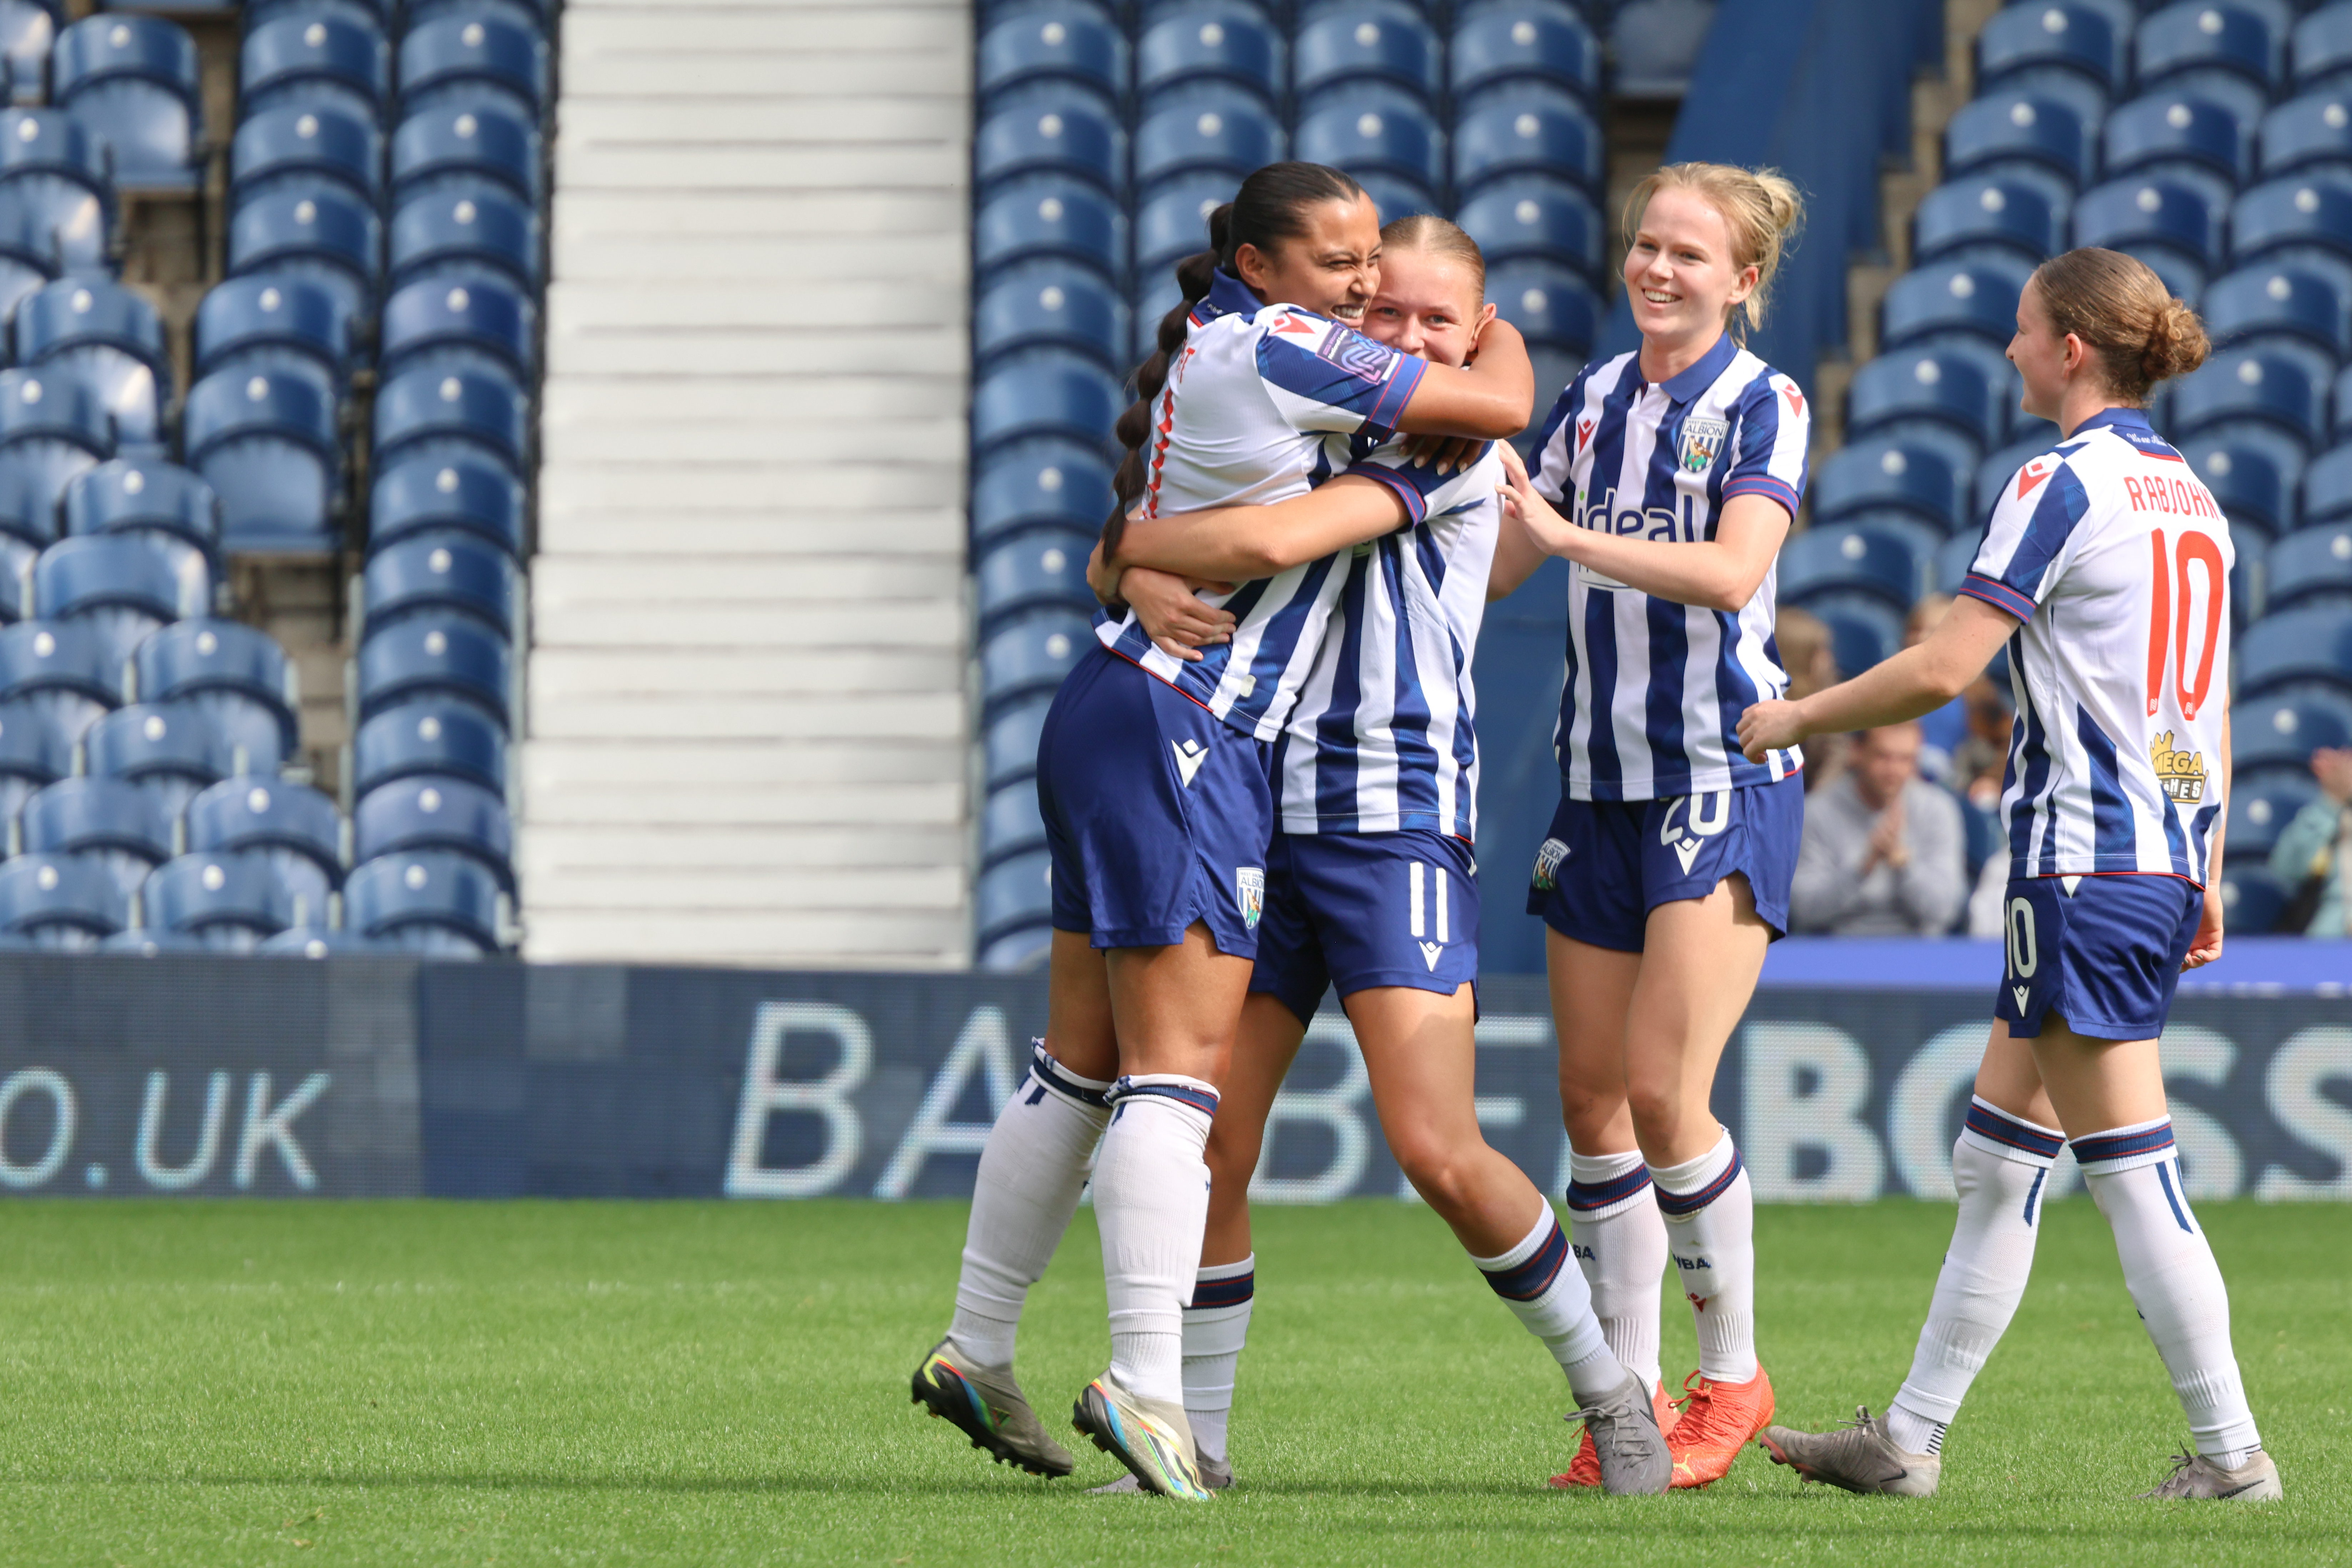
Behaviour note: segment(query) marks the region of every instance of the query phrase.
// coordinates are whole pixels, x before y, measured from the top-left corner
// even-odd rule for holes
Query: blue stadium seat
[[[194,375],[199,379],[218,374],[310,374],[342,386],[354,364],[352,321],[328,287],[307,278],[256,276],[229,279],[208,290],[199,304],[194,324]]]
[[[1128,225],[1125,211],[1092,185],[1066,177],[1047,176],[1005,187],[979,207],[974,222],[974,262],[982,284],[1005,267],[1042,259],[1069,260],[1090,266],[1108,280],[1122,277],[1126,269]]]
[[[90,775],[125,780],[150,795],[168,821],[177,821],[195,795],[236,771],[235,747],[205,712],[184,702],[132,704],[107,714],[92,724],[82,739],[86,770]],[[0,715],[0,749],[6,745],[5,715]]]
[[[256,957],[321,960],[331,958],[401,956],[404,951],[394,944],[345,930],[313,925],[292,927],[263,941],[253,952]]]
[[[972,333],[976,372],[1014,354],[1043,348],[1069,351],[1087,356],[1115,374],[1126,368],[1132,332],[1127,304],[1089,270],[1046,261],[1006,273],[979,297],[974,305]]]
[[[0,866],[0,931],[27,937],[43,949],[90,952],[128,924],[129,900],[105,866],[75,856],[41,854],[19,856]]]
[[[197,151],[201,139],[201,79],[196,44],[184,29],[160,18],[121,15],[90,16],[67,27],[58,38],[52,62],[52,101],[98,134],[111,149],[115,181],[125,187],[189,188],[198,184]]]
[[[490,13],[469,15],[460,12],[410,26],[400,42],[398,56],[400,112],[404,115],[442,108],[497,105],[536,123],[547,108],[550,67],[550,47],[540,31]]]
[[[1564,176],[1592,192],[1601,191],[1603,182],[1602,137],[1597,121],[1576,100],[1555,89],[1527,86],[1497,91],[1456,122],[1452,140],[1454,172],[1457,188],[1471,193],[1496,180],[1514,175]]]
[[[494,13],[510,16],[520,25],[538,27],[543,34],[551,26],[554,7],[550,0],[411,0],[399,9],[401,17],[410,26],[447,15]],[[362,5],[377,5],[381,0],[362,0]],[[249,8],[257,0],[247,0]],[[289,0],[275,0],[281,5]]]
[[[63,491],[72,477],[113,456],[114,439],[111,420],[89,388],[74,376],[44,369],[0,371],[0,456],[29,489],[32,501],[53,520]]]
[[[256,550],[318,551],[333,549],[336,542],[334,510],[341,476],[333,392],[324,377],[289,369],[269,374],[226,371],[198,381],[187,398],[184,440],[187,464],[218,492],[223,507],[224,546],[231,552]]]
[[[1950,533],[1972,520],[1971,473],[1932,447],[1894,440],[1857,439],[1826,459],[1816,472],[1812,498],[1815,518],[1823,522],[1863,511],[1898,510],[1922,519],[1941,533]]]
[[[2015,169],[2046,170],[2062,179],[2069,191],[2086,184],[2097,160],[2094,132],[2073,107],[2047,96],[1996,90],[1968,104],[1954,114],[1945,132],[1946,166],[1954,175],[1976,173],[1991,175]]]
[[[1084,0],[1055,0],[988,24],[979,40],[977,80],[983,102],[1006,89],[1040,82],[1074,84],[1097,94],[1106,109],[1113,108],[1127,89],[1128,55],[1127,42],[1107,14]]]
[[[19,303],[13,321],[16,363],[69,377],[91,391],[111,421],[119,444],[156,447],[164,440],[163,416],[173,377],[161,316],[143,298],[101,277],[78,277],[45,287]]]
[[[1384,222],[1398,215],[1390,208],[1412,205],[1415,198],[1435,192],[1444,180],[1444,139],[1430,113],[1393,89],[1356,90],[1301,119],[1293,142],[1297,158],[1340,168],[1362,182],[1369,176],[1386,175],[1408,184],[1406,192],[1393,192],[1379,211]]]
[[[444,612],[411,616],[368,637],[357,659],[359,715],[362,722],[383,712],[415,704],[469,703],[511,733],[512,659],[508,640],[491,632],[481,621]]]
[[[1286,49],[1281,37],[1255,6],[1224,0],[1185,5],[1149,22],[1139,39],[1136,56],[1137,87],[1148,100],[1167,90],[1206,81],[1230,82],[1250,89],[1270,105],[1280,97],[1284,87]]]
[[[1507,0],[1466,11],[1455,24],[1449,52],[1451,89],[1457,103],[1472,108],[1485,92],[1510,84],[1532,81],[1559,88],[1592,103],[1600,101],[1602,60],[1600,43],[1582,17],[1560,0]]]
[[[1293,47],[1293,87],[1303,107],[1310,112],[1323,107],[1322,100],[1347,100],[1366,84],[1379,83],[1409,91],[1425,102],[1433,100],[1441,89],[1439,41],[1417,10],[1392,0],[1339,0],[1318,11],[1299,29]]]
[[[2296,495],[2305,468],[2299,445],[2268,431],[2241,429],[2181,440],[2179,447],[2195,472],[2205,482],[2235,531],[2251,530],[2265,540],[2296,527]]]
[[[1399,217],[1422,212],[1443,216],[1445,205],[1433,189],[1414,179],[1375,168],[1350,174],[1371,202],[1382,226]]]
[[[401,540],[441,535],[478,536],[499,544],[519,558],[522,551],[526,496],[517,477],[491,464],[467,458],[444,461],[404,461],[377,471],[370,510],[370,549],[379,549]]]
[[[387,300],[383,315],[379,374],[389,376],[417,365],[446,372],[485,366],[506,373],[526,387],[534,382],[536,366],[534,309],[529,299],[510,287],[489,281],[470,284],[431,279],[402,287]]]
[[[971,525],[974,542],[982,547],[1015,533],[1040,528],[1091,533],[1102,526],[1113,503],[1112,469],[1098,447],[1066,442],[1042,442],[1013,447],[979,470],[972,486]]]
[[[372,791],[403,778],[424,774],[456,775],[503,795],[507,784],[506,739],[502,730],[477,708],[445,701],[396,708],[360,725],[354,742],[354,793],[362,805]]]
[[[1915,257],[1920,261],[1999,257],[2034,265],[2066,248],[2067,205],[2021,181],[2010,179],[1964,178],[1947,182],[1924,196],[1915,216]]]
[[[2211,341],[2223,347],[2282,338],[2309,343],[2337,359],[2352,353],[2352,294],[2339,278],[2317,268],[2291,264],[2243,267],[2211,283],[2200,305]]]
[[[353,816],[353,858],[360,864],[383,856],[427,849],[443,850],[473,858],[488,868],[502,889],[514,892],[512,826],[503,797],[478,784],[458,777],[417,774],[372,789]]]
[[[184,854],[155,870],[141,891],[142,925],[195,937],[208,948],[225,952],[252,952],[264,940],[318,912],[301,909],[300,889],[288,887],[268,857],[251,851]]]
[[[114,175],[107,145],[71,114],[54,110],[23,109],[0,112],[0,189],[10,192],[54,238],[53,251],[63,268],[82,272],[111,271],[110,239],[115,205]]]
[[[2264,606],[2267,613],[2309,605],[2342,608],[2352,605],[2352,522],[2340,522],[2313,527],[2283,538],[2266,552]]]
[[[2301,683],[2330,685],[2352,696],[2352,605],[2292,609],[2265,616],[2237,641],[2233,654],[2233,670],[2241,698],[2257,696],[2280,688]]]
[[[991,712],[1020,698],[1055,689],[1095,639],[1087,617],[1072,612],[1025,616],[996,630],[982,641],[982,700]],[[5,640],[16,628],[0,633],[0,649],[5,649]]]
[[[1086,582],[1086,567],[1096,537],[1090,532],[1030,532],[982,552],[975,568],[982,634],[1014,616],[1033,612],[1067,608],[1091,614],[1097,602]]]
[[[539,219],[520,199],[505,192],[487,188],[471,194],[427,194],[397,209],[391,228],[389,286],[394,289],[425,279],[466,282],[488,279],[535,296],[542,284],[541,239]]]
[[[38,791],[23,804],[19,840],[23,852],[76,856],[108,869],[126,900],[136,891],[150,872],[173,856],[174,824],[158,801],[127,780],[103,776],[67,777]]]
[[[396,207],[426,194],[467,195],[489,187],[506,190],[536,207],[542,186],[541,133],[535,125],[510,112],[485,106],[421,111],[406,117],[394,132],[391,150],[391,199]]]
[[[1882,343],[1890,348],[1962,333],[2005,346],[2014,334],[2017,302],[2031,270],[2021,263],[1981,258],[1972,260],[1923,265],[1895,279],[1884,301]]]
[[[369,121],[380,121],[392,88],[392,53],[383,30],[352,11],[324,5],[289,10],[247,27],[240,53],[238,95],[239,111],[247,115],[278,108],[330,106]]]
[[[1050,952],[1052,933],[1050,926],[1032,923],[1006,932],[979,949],[974,961],[975,969],[987,973],[1024,973],[1034,971],[1046,962]]]
[[[48,67],[56,38],[57,16],[37,0],[0,0],[0,69],[5,69],[10,101],[22,105],[37,105],[47,101],[48,94]]]
[[[2352,98],[2342,84],[2327,89],[2308,93],[2273,109],[2263,118],[2260,132],[2261,174],[2267,180],[2305,170],[2334,169],[2339,173],[2352,164]]]
[[[2352,516],[2352,445],[2340,445],[2312,462],[2305,473],[2300,517],[2302,525],[2309,526]],[[2344,422],[2339,419],[2339,434]]]
[[[1981,531],[1962,531],[1945,541],[1935,553],[1930,567],[1935,591],[1949,595],[1958,595],[1972,565],[1982,542]]]
[[[44,618],[87,626],[105,638],[115,664],[126,663],[135,647],[158,627],[179,619],[205,615],[212,607],[213,584],[202,555],[169,552],[134,533],[107,533],[68,538],[44,550],[35,566],[35,602]]]
[[[14,820],[24,801],[33,793],[74,772],[76,742],[47,708],[22,701],[0,700],[0,822]]]
[[[2242,935],[2273,934],[2279,919],[2294,894],[2261,866],[2235,861],[2226,866],[2219,884],[2228,931]]]
[[[1003,860],[982,874],[975,890],[976,918],[982,947],[986,950],[1023,931],[1045,929],[1051,918],[1050,857],[1042,850]],[[5,921],[5,902],[0,902],[0,922]],[[5,899],[5,884],[0,884],[0,899]]]
[[[1013,178],[1043,174],[1065,175],[1087,181],[1112,195],[1123,189],[1126,155],[1123,134],[1112,116],[1085,97],[1075,97],[1048,105],[1034,101],[1015,102],[986,117],[976,131],[974,166],[982,195],[991,195]]]
[[[248,200],[230,221],[227,267],[232,277],[257,274],[295,278],[327,289],[337,298],[341,316],[358,321],[372,318],[383,272],[383,228],[373,210],[346,190],[323,184],[308,191],[284,190]]]
[[[1945,425],[1970,439],[1982,450],[2000,440],[2008,424],[2007,380],[1997,380],[1977,356],[1959,352],[1960,344],[1944,344],[1934,348],[1890,351],[1867,363],[1856,373],[1850,390],[1848,426],[1855,437],[1881,429],[1891,435],[1923,423]]]
[[[2300,689],[2271,695],[2245,695],[2232,707],[2231,744],[2234,787],[2246,788],[2282,776],[2305,782],[2311,778],[2309,761],[2315,748],[2352,746],[2352,702],[2331,692]]]
[[[70,623],[27,620],[0,630],[0,700],[43,710],[68,738],[78,741],[95,721],[123,703],[123,671],[106,642],[92,627]]]
[[[258,196],[282,190],[304,195],[321,188],[344,188],[372,208],[383,200],[383,137],[373,123],[349,112],[328,106],[289,106],[249,115],[236,129],[231,149],[231,210]]]
[[[2229,795],[2226,854],[2229,862],[2266,862],[2279,835],[2308,802],[2319,795],[2314,781],[2282,775],[2263,779],[2252,788],[2234,787]]]
[[[2294,80],[2296,90],[2301,93],[2340,89],[2352,80],[2352,10],[2341,5],[2324,5],[2296,24],[2290,37]]]
[[[1550,261],[1598,279],[1608,261],[1607,226],[1589,196],[1555,179],[1498,180],[1462,205],[1455,220],[1476,241],[1489,267],[1521,258]]]
[[[234,621],[188,619],[163,628],[140,646],[133,658],[136,692],[142,703],[179,703],[201,711],[236,752],[236,773],[272,773],[298,751],[298,696],[293,666],[282,648],[268,635]]]
[[[2352,268],[2352,178],[2328,172],[2315,172],[2296,177],[2270,181],[2241,195],[2231,213],[2234,260],[2241,266],[2258,259],[2278,264],[2306,258],[2317,258],[2337,271]]]
[[[2177,296],[2193,300],[2201,292],[2206,278],[2221,268],[2224,256],[2223,224],[2228,210],[2194,187],[2170,176],[2110,181],[2083,194],[2074,205],[2074,242],[2126,251],[2154,268]]]
[[[1034,777],[1044,722],[1053,702],[1053,695],[1048,691],[1006,705],[986,726],[983,734],[985,787],[993,790],[1011,783]]]
[[[1285,157],[1286,139],[1275,114],[1243,89],[1228,86],[1200,87],[1155,103],[1138,128],[1134,142],[1134,177],[1138,189],[1148,189],[1182,175],[1210,174],[1228,178],[1236,184],[1253,170]]]
[[[2126,42],[2106,16],[2095,7],[2077,4],[2012,5],[1987,20],[1977,39],[1977,77],[1982,89],[2039,92],[2071,102],[2079,100],[2081,89],[2089,89],[2102,107],[2126,78]]]
[[[2236,96],[2260,103],[2285,82],[2285,31],[2256,8],[2197,0],[2182,0],[2151,15],[2142,21],[2134,37],[2136,74],[2145,88],[2170,82],[2181,90],[2197,90],[2209,97]]]
[[[2181,93],[2159,89],[2116,109],[2106,120],[2104,134],[2105,169],[2110,178],[2133,174],[2187,173],[2218,177],[2229,187],[2252,181],[2254,174],[2255,124],[2222,104]],[[2224,190],[2223,201],[2234,192]]]
[[[415,539],[378,549],[368,561],[362,580],[365,618],[363,637],[369,641],[413,616],[456,615],[469,617],[512,643],[520,597],[518,570],[510,554],[488,541],[454,537],[442,539]]]
[[[2266,423],[2302,439],[2307,451],[2323,437],[2328,385],[2325,364],[2292,344],[2273,344],[2221,350],[2202,368],[2179,381],[2171,387],[2170,431],[2189,436],[2219,426]]]
[[[470,858],[445,850],[420,850],[377,858],[355,868],[346,884],[345,927],[431,956],[487,955],[499,946],[499,889],[489,870]]]
[[[0,622],[22,616],[31,563],[39,551],[60,537],[58,510],[49,496],[47,480],[37,471],[0,455]]]
[[[1016,439],[1037,437],[1061,437],[1098,443],[1108,439],[1127,401],[1117,380],[1095,363],[1064,354],[1046,354],[1010,363],[980,379],[974,390],[972,452],[976,460],[986,460],[992,448]]]
[[[241,15],[242,24],[248,29],[284,15],[328,8],[389,30],[397,21],[415,21],[420,8],[400,5],[397,0],[242,0],[241,5],[235,0],[104,0],[104,6],[201,16],[226,11],[234,16]],[[462,4],[480,3],[477,0],[457,0]]]
[[[1167,280],[1174,265],[1184,258],[1208,248],[1207,219],[1214,208],[1234,199],[1238,183],[1218,174],[1189,176],[1150,195],[1139,207],[1134,230],[1135,274],[1139,285]],[[1139,331],[1150,324],[1138,321]]]
[[[983,868],[1016,855],[1029,854],[1046,847],[1046,837],[1034,780],[991,792],[982,809],[980,828],[981,862]]]
[[[530,400],[509,377],[481,369],[443,372],[424,368],[405,372],[379,385],[374,404],[372,461],[380,467],[421,460],[441,462],[462,457],[490,460],[519,477],[526,471],[531,433]]]
[[[1902,534],[1864,525],[1823,522],[1791,536],[1783,548],[1777,567],[1780,593],[1784,601],[1809,605],[1818,595],[1870,595],[1903,615],[1927,589],[1927,563]]]
[[[94,951],[103,953],[151,958],[166,954],[202,954],[215,952],[201,938],[190,933],[142,927],[133,927],[115,933],[99,942]]]
[[[1842,676],[1850,677],[1873,668],[1900,649],[1903,616],[1872,596],[1855,595],[1825,595],[1806,606],[1830,628],[1833,657]]]
[[[1589,353],[1599,336],[1602,309],[1596,295],[1582,279],[1564,268],[1529,259],[1517,259],[1494,268],[1489,272],[1486,294],[1500,316],[1520,331],[1532,345],[1540,344]],[[1551,394],[1539,382],[1539,399]]]
[[[324,923],[329,914],[329,896],[342,881],[346,848],[343,822],[333,801],[318,790],[268,775],[248,774],[226,779],[203,792],[189,805],[186,816],[186,848],[192,853],[258,855],[272,864],[280,885],[301,898],[303,908],[289,923]]]
[[[115,459],[77,476],[67,487],[63,500],[64,532],[68,536],[121,534],[141,537],[173,554],[192,553],[207,563],[217,562],[220,536],[220,505],[217,495],[194,472],[166,461]]]

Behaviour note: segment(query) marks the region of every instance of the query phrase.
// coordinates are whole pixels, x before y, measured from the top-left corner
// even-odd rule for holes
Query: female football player
[[[1854,679],[1795,702],[1763,701],[1742,717],[1739,734],[1751,759],[1818,732],[1854,731],[1917,717],[1964,690],[2006,643],[2017,710],[2001,804],[2011,854],[2005,903],[2007,966],[1973,1100],[1952,1157],[1960,1210],[1910,1372],[1884,1421],[1869,1415],[1830,1435],[1768,1428],[1765,1447],[1801,1474],[1855,1491],[1933,1495],[1948,1423],[2017,1308],[2032,1266],[2043,1181],[2067,1142],[2115,1236],[2126,1281],[2186,1412],[2194,1444],[2148,1497],[2263,1500],[2282,1496],[2277,1468],[2263,1450],[2231,1347],[2226,1287],[2189,1203],[2168,1115],[2158,1045],[2180,973],[2218,957],[2224,930],[2219,883],[2229,782],[2230,530],[2213,498],[2142,412],[2156,384],[2200,365],[2209,347],[2197,316],[2137,258],[2090,247],[2045,261],[2023,289],[2009,357],[2021,373],[2024,411],[2056,422],[2060,443],[2020,468],[1997,501],[1959,599],[1928,639]]]
[[[1801,215],[1795,188],[1774,173],[1687,163],[1662,168],[1638,184],[1627,205],[1624,279],[1642,345],[1580,373],[1553,409],[1533,481],[1514,464],[1504,504],[1528,531],[1524,552],[1506,531],[1505,581],[1549,552],[1570,560],[1565,685],[1556,741],[1562,798],[1534,868],[1528,910],[1544,920],[1572,1176],[1567,1192],[1576,1247],[1615,1351],[1657,1394],[1659,1280],[1669,1252],[1695,1310],[1700,1362],[1668,1442],[1675,1488],[1710,1484],[1770,1418],[1773,1395],[1754,1352],[1752,1191],[1731,1138],[1708,1110],[1717,1062],[1753,992],[1769,940],[1783,932],[1802,818],[1801,756],[1792,746],[1743,758],[1734,729],[1741,710],[1786,688],[1772,642],[1776,559],[1806,482],[1809,412],[1800,387],[1741,346],[1734,322],[1756,323],[1786,235]],[[1589,1445],[1558,1484],[1593,1484],[1601,1473]]]

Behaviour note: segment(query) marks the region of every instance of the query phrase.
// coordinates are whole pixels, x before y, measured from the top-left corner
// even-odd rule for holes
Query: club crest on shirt
[[[1236,904],[1246,929],[1255,931],[1262,917],[1264,902],[1265,879],[1263,868],[1258,867],[1236,868]]]
[[[2208,776],[2203,754],[2174,750],[2175,732],[2168,731],[2149,740],[2150,762],[2162,791],[2173,801],[2181,804],[2196,804],[2201,802]]]
[[[1558,869],[1569,854],[1569,847],[1557,837],[1548,837],[1538,848],[1532,873],[1532,885],[1536,890],[1548,892],[1556,889]]]
[[[1703,472],[1716,461],[1727,433],[1727,421],[1717,418],[1693,416],[1684,421],[1678,439],[1677,450],[1681,468],[1691,472]]]
[[[1397,356],[1393,351],[1350,330],[1336,328],[1326,333],[1317,349],[1318,355],[1359,378],[1374,384],[1385,380]]]

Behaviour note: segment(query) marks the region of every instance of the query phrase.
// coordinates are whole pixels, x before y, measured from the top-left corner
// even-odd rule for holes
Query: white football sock
[[[1110,1085],[1069,1073],[1035,1041],[1031,1068],[995,1121],[981,1156],[949,1341],[961,1353],[985,1367],[1005,1368],[1013,1361],[1016,1329],[1027,1291],[1043,1274],[1075,1212],[1109,1112],[1105,1095]]]
[[[1588,1404],[1615,1390],[1624,1380],[1627,1369],[1610,1352],[1580,1268],[1570,1267],[1570,1245],[1548,1203],[1543,1205],[1529,1233],[1508,1252],[1494,1258],[1473,1258],[1494,1290],[1559,1363],[1580,1404]]]
[[[1753,1315],[1754,1248],[1752,1189],[1727,1130],[1706,1153],[1676,1166],[1649,1168],[1685,1293],[1694,1306],[1701,1375],[1712,1381],[1746,1384],[1757,1375]]]
[[[2169,1118],[2078,1137],[2072,1143],[2090,1191],[2114,1234],[2127,1289],[2169,1373],[2200,1454],[2228,1469],[2240,1466],[2261,1443],[2231,1343],[2228,1293],[2209,1244],[2189,1206]]]
[[[1182,1397],[1196,1449],[1204,1458],[1223,1464],[1227,1456],[1227,1431],[1237,1377],[1237,1363],[1245,1344],[1254,1302],[1254,1255],[1237,1263],[1202,1267],[1197,1271],[1192,1301],[1183,1311]]]
[[[1969,1387],[2011,1320],[2030,1279],[2046,1180],[2064,1140],[2060,1131],[2030,1123],[1975,1097],[1953,1153],[1953,1173],[1959,1203],[1954,1233],[1939,1274],[1908,1377],[1888,1411],[1889,1436],[1908,1453],[1936,1454]]]
[[[1587,1280],[1593,1308],[1612,1352],[1650,1389],[1660,1383],[1661,1280],[1668,1266],[1668,1240],[1647,1169],[1638,1151],[1593,1156],[1570,1152],[1571,1181],[1566,1191],[1574,1253]]]
[[[1210,1175],[1202,1155],[1219,1096],[1212,1085],[1182,1075],[1128,1075],[1118,1079],[1108,1095],[1114,1111],[1102,1141],[1095,1180],[1095,1205],[1102,1246],[1112,1347],[1110,1373],[1124,1389],[1141,1397],[1177,1405],[1181,1399],[1182,1309],[1191,1297],[1205,1226]]]

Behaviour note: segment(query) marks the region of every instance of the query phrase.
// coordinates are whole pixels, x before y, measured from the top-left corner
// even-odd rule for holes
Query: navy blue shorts
[[[1562,797],[1534,867],[1527,910],[1570,940],[1613,951],[1642,952],[1649,910],[1668,902],[1706,898],[1731,874],[1746,876],[1757,911],[1777,938],[1787,933],[1789,896],[1802,834],[1803,790],[1801,773],[1776,782],[1645,801],[1586,801]]]
[[[2179,981],[2181,965],[2202,916],[2203,890],[2181,878],[2155,874],[2011,879],[2004,894],[2006,969],[1995,1011],[2015,1037],[2037,1037],[2046,1016],[2054,1012],[2076,1035],[2129,1042],[2160,1037]]]
[[[1099,646],[1070,670],[1041,728],[1036,788],[1051,853],[1053,925],[1057,930],[1087,932],[1097,949],[1174,945],[1195,922],[1205,922],[1221,952],[1255,957],[1274,817],[1267,745],[1220,721],[1196,701]]]
[[[1267,904],[1250,991],[1274,994],[1303,1021],[1311,1020],[1327,988],[1334,985],[1342,998],[1373,987],[1408,986],[1450,995],[1477,978],[1479,909],[1475,859],[1469,844],[1432,829],[1367,834],[1275,834],[1269,858]]]

